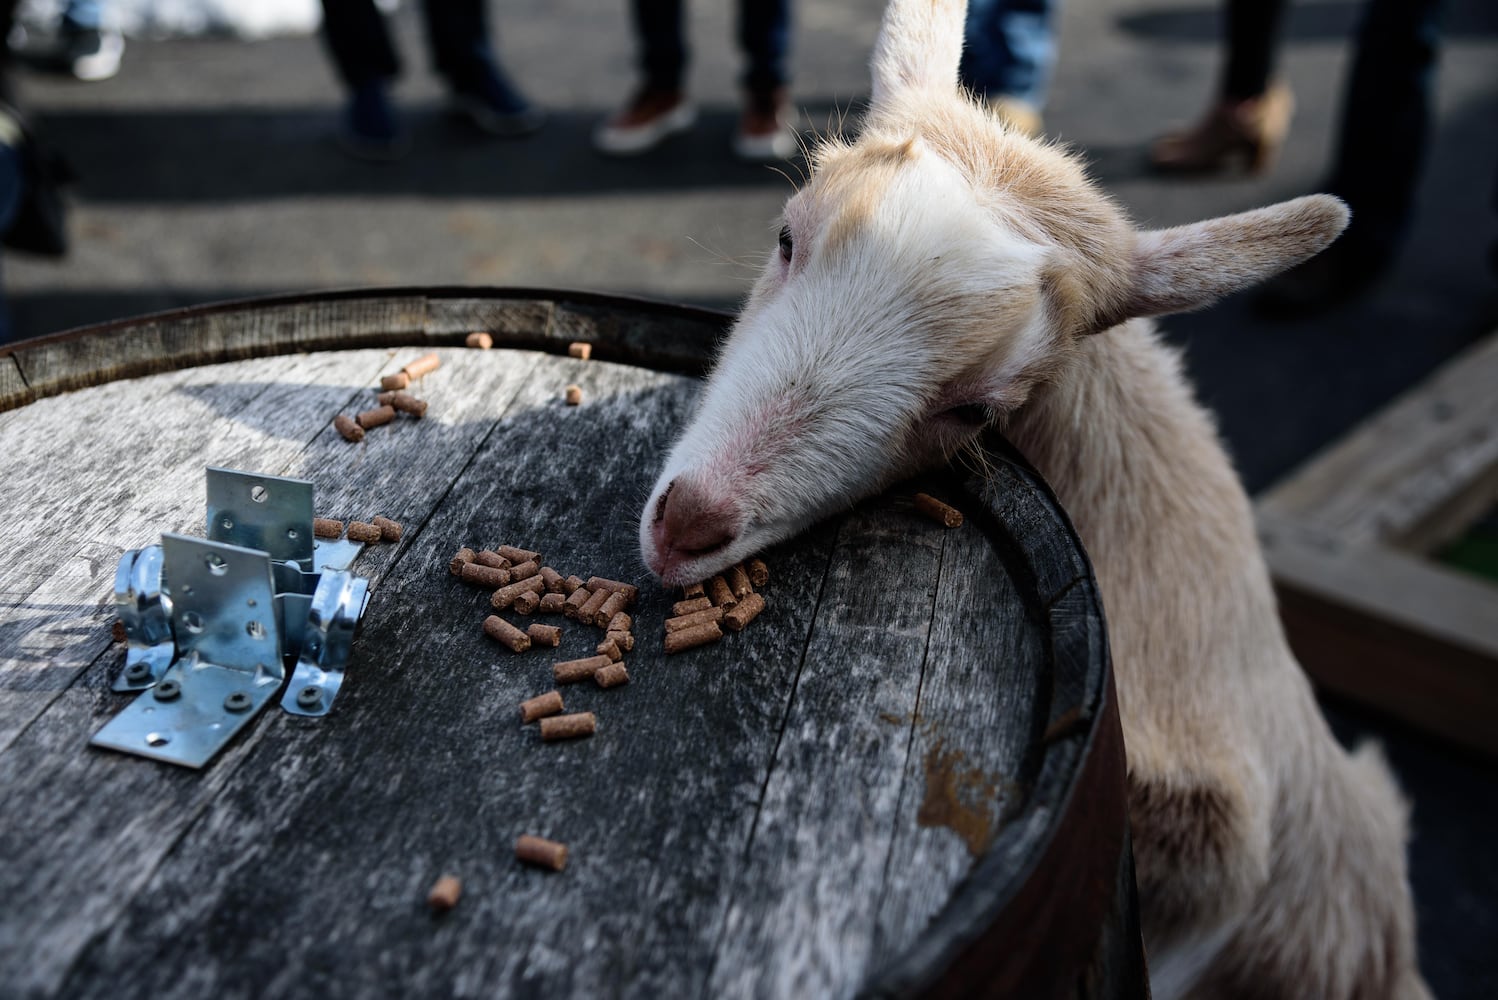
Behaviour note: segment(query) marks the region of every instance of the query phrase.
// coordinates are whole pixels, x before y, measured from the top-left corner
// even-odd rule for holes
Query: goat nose
[[[673,549],[688,553],[705,553],[720,548],[733,540],[737,534],[738,511],[732,500],[717,495],[694,479],[683,476],[672,481],[657,502],[653,527],[657,543],[665,550]]]

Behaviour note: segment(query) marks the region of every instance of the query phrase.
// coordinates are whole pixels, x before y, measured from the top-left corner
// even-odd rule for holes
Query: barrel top
[[[0,982],[36,996],[162,995],[405,994],[845,995],[927,990],[1027,884],[1074,791],[1108,695],[1106,640],[1087,561],[1045,485],[999,440],[985,442],[982,477],[958,467],[898,487],[767,553],[766,611],[743,632],[672,657],[662,653],[663,622],[674,599],[640,567],[635,519],[668,445],[690,414],[699,382],[678,372],[701,364],[722,317],[606,302],[546,306],[441,297],[451,330],[488,328],[534,349],[439,347],[442,365],[411,390],[430,403],[424,420],[403,418],[348,444],[330,422],[371,406],[378,379],[430,349],[433,340],[288,353],[213,364],[180,362],[145,377],[104,379],[0,413],[0,501],[12,543],[0,606],[0,865]],[[125,654],[111,639],[113,570],[120,554],[172,531],[203,534],[206,465],[311,479],[318,514],[350,520],[385,514],[406,526],[400,543],[369,547],[354,566],[373,593],[334,712],[314,720],[267,708],[202,772],[88,747],[89,737],[134,697],[109,690]],[[624,579],[641,587],[627,685],[561,687],[568,711],[594,711],[599,731],[589,740],[545,744],[518,721],[518,702],[551,689],[551,663],[592,654],[603,632],[563,617],[503,615],[563,626],[562,647],[514,654],[483,635],[489,592],[464,586],[447,568],[455,549],[503,544],[537,549],[561,573]],[[571,861],[559,875],[516,864],[512,844],[527,832],[568,843]],[[912,509],[915,490],[937,494],[965,511],[966,524],[947,531]],[[218,314],[221,345],[241,326],[290,322],[277,303]],[[436,918],[424,906],[428,886],[449,871],[465,886],[456,910]],[[569,339],[591,339],[608,360],[579,361],[559,354]],[[174,322],[151,319],[159,344],[187,344]],[[114,353],[61,339],[73,359]],[[665,354],[632,328],[655,323]],[[563,404],[567,384],[583,388],[582,406]],[[128,324],[95,336],[145,337]]]

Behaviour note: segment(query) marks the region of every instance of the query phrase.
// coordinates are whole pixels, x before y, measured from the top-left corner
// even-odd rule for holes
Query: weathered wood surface
[[[0,992],[21,996],[386,995],[845,995],[864,987],[974,891],[974,873],[1002,844],[1010,870],[985,881],[987,893],[1012,891],[1059,814],[1088,741],[1086,724],[1043,747],[1039,734],[1107,674],[1095,593],[1071,587],[1087,567],[1057,512],[1042,539],[1022,512],[1049,502],[1033,481],[1015,477],[988,499],[1023,537],[975,527],[947,533],[909,512],[903,493],[878,499],[771,555],[770,607],[748,632],[673,658],[660,655],[659,625],[672,597],[649,583],[636,556],[635,515],[665,447],[690,410],[695,382],[643,369],[524,352],[443,350],[444,366],[419,386],[430,416],[371,431],[362,446],[344,443],[329,424],[334,413],[365,408],[375,379],[423,348],[282,356],[111,383],[0,414],[1,495],[27,529],[0,602],[0,893]],[[374,598],[335,712],[311,721],[268,709],[202,773],[89,748],[87,738],[129,699],[107,689],[124,656],[108,639],[108,593],[117,554],[166,530],[201,530],[204,466],[212,464],[314,479],[320,513],[347,518],[383,512],[407,525],[402,543],[369,549],[357,569],[374,581]],[[563,688],[569,709],[598,712],[599,735],[582,743],[543,745],[516,720],[517,702],[550,687],[550,662],[590,652],[600,633],[567,620],[562,650],[513,655],[480,635],[488,597],[449,576],[445,562],[459,545],[507,541],[539,547],[558,570],[635,579],[643,588],[629,686]],[[573,861],[561,876],[520,868],[510,855],[514,836],[528,831],[571,843]],[[465,878],[465,897],[453,914],[434,920],[422,906],[426,886],[449,869]],[[927,987],[940,965],[907,966],[901,990]],[[981,501],[950,478],[934,485],[973,511]],[[1111,876],[1127,853],[1100,841],[1095,852]],[[569,381],[585,388],[583,407],[560,405]]]

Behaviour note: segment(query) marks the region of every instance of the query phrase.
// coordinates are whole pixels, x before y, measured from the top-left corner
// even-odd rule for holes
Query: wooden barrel
[[[1075,535],[1044,482],[1000,439],[985,440],[983,460],[905,484],[768,553],[767,610],[743,633],[669,657],[661,633],[674,598],[647,578],[637,554],[636,517],[666,448],[689,416],[702,369],[726,315],[586,294],[429,289],[271,299],[168,313],[13,345],[0,353],[0,500],[8,542],[0,602],[0,994],[25,997],[380,996],[1146,996],[1125,811],[1123,754],[1097,588]],[[332,713],[308,719],[270,705],[201,772],[89,746],[90,737],[134,697],[111,690],[125,653],[111,638],[113,569],[121,554],[169,531],[202,533],[206,465],[311,479],[319,515],[349,519],[384,513],[406,526],[399,543],[369,547],[354,566],[373,594]],[[552,688],[551,663],[592,653],[602,633],[564,618],[561,649],[512,654],[482,634],[490,597],[448,573],[455,549],[507,543],[537,549],[560,572],[628,579],[642,588],[624,687],[565,686],[567,710],[596,713],[594,737],[549,744],[518,722],[517,703]],[[443,364],[415,388],[431,408],[345,443],[330,421],[371,405],[378,377],[435,348]],[[568,843],[571,861],[559,874],[518,865],[511,847],[527,832]],[[951,531],[918,516],[909,499],[917,488],[949,499],[968,519]],[[426,888],[449,871],[465,886],[456,909],[437,917],[425,907]],[[495,350],[462,348],[471,330],[491,332]],[[565,357],[570,341],[591,342],[594,361]],[[564,406],[563,386],[576,383],[584,403]]]

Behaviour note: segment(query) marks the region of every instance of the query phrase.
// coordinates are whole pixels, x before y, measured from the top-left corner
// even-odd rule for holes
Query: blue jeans
[[[400,63],[382,16],[372,0],[323,0],[324,16],[323,33],[341,77],[350,89],[399,75]],[[495,62],[489,39],[484,0],[425,0],[423,7],[429,43],[436,68],[456,88],[474,85]]]
[[[1049,0],[969,0],[965,44],[960,70],[961,82],[981,98],[1005,96],[1021,100],[1038,109],[1043,106],[1055,58],[1056,47],[1053,27],[1056,4]]]
[[[764,96],[786,83],[788,78],[785,65],[789,46],[790,0],[738,0],[737,40],[748,61],[742,84],[751,94]],[[646,88],[660,90],[681,90],[688,54],[683,31],[683,0],[634,0],[632,7],[634,27],[641,46],[641,67]]]
[[[102,27],[102,0],[69,0],[64,9],[63,18],[64,23],[75,29],[90,30],[97,30]]]

